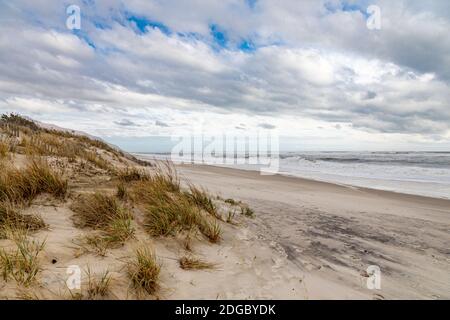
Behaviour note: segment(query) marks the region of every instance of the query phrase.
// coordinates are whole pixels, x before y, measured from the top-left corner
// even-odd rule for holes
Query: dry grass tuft
[[[190,186],[189,184],[189,192],[185,193],[186,197],[191,200],[192,203],[199,207],[199,208],[204,210],[213,216],[219,219],[220,219],[220,217],[218,213],[217,208],[213,201],[211,196],[204,190],[198,188],[191,184]]]
[[[128,198],[128,194],[126,186],[123,182],[120,182],[117,186],[116,196],[121,200],[126,200]]]
[[[22,230],[15,230],[11,229],[7,231],[9,239],[10,237],[15,243],[18,248],[14,251],[7,251],[4,249],[0,249],[0,269],[2,277],[6,281],[13,279],[18,283],[25,286],[28,286],[34,282],[38,273],[41,269],[38,257],[45,245],[45,241],[41,242],[29,239],[26,232]]]
[[[107,171],[114,171],[113,168],[110,163],[106,160],[100,155],[95,152],[87,151],[85,151],[83,155],[84,158],[99,168],[104,170]]]
[[[159,287],[158,281],[161,267],[157,261],[154,252],[145,247],[136,250],[134,260],[128,262],[127,267],[128,275],[131,280],[134,287],[139,290],[143,290],[149,294],[154,294]]]
[[[149,174],[144,170],[139,169],[134,167],[130,168],[131,167],[126,167],[125,169],[119,170],[116,173],[117,176],[121,181],[126,182],[138,181],[145,180],[149,180],[150,178]]]
[[[2,166],[0,174],[0,201],[9,201],[13,203],[22,203],[31,201],[38,195],[44,193],[48,193],[53,195],[58,198],[63,198],[67,192],[67,180],[63,179],[60,174],[54,171],[49,167],[48,163],[42,160],[32,159],[25,169],[20,170],[4,164]]]
[[[200,231],[206,236],[211,243],[218,243],[220,240],[221,232],[221,228],[217,220],[214,220],[204,219],[199,226]]]
[[[231,198],[227,198],[229,199],[224,200],[224,202],[234,206],[237,206],[241,203],[239,202],[238,202],[235,200]]]
[[[115,249],[120,247],[124,245],[127,240],[134,238],[135,229],[131,226],[131,220],[116,219],[103,231],[99,231],[101,233],[88,235],[83,238],[81,243],[78,244],[84,252],[93,252],[100,256],[105,256],[108,249]],[[84,246],[87,245],[88,247]]]
[[[167,161],[160,165],[157,169],[156,173],[150,179],[155,186],[159,186],[161,189],[166,190],[170,192],[180,192],[180,180],[177,172],[175,168],[171,162]]]
[[[213,264],[191,256],[185,256],[179,259],[179,264],[182,269],[187,270],[196,270],[207,269],[211,269],[215,267],[215,265]]]
[[[42,218],[36,215],[25,215],[18,212],[10,202],[6,201],[2,201],[0,204],[0,230],[4,230],[6,228],[18,229],[22,229],[30,231],[36,231],[47,227]],[[5,235],[0,231],[0,238],[4,237]]]
[[[202,191],[192,186],[190,192],[182,192],[180,188],[180,183],[176,172],[171,166],[166,166],[166,169],[158,171],[147,180],[134,182],[131,189],[133,199],[143,205],[144,213],[144,228],[153,236],[165,236],[174,235],[179,232],[189,230],[197,229],[207,237],[212,242],[217,242],[220,235],[220,229],[217,224],[212,224],[209,220],[207,214],[201,211],[207,209],[214,217],[218,216],[216,209],[209,196]]]
[[[0,140],[0,159],[3,159],[8,157],[8,154],[10,150],[9,143],[3,140]]]
[[[98,193],[80,196],[72,205],[71,209],[75,212],[74,217],[74,222],[77,227],[85,228],[86,227],[96,230],[100,230],[100,234],[90,235],[86,236],[85,240],[88,245],[94,248],[99,255],[105,255],[107,249],[112,248],[117,248],[121,246],[129,239],[133,238],[135,230],[132,225],[132,216],[130,212],[119,203],[115,197]]]
[[[145,222],[144,226],[149,233],[154,236],[162,236],[173,235],[182,230],[189,230],[199,223],[199,220],[203,219],[198,209],[198,208],[192,206],[188,200],[184,198],[169,194],[161,195],[154,198],[152,203],[148,205],[145,215]]]
[[[247,205],[242,205],[240,206],[241,214],[247,217],[254,217],[254,211]]]
[[[95,300],[107,298],[110,293],[110,285],[112,277],[107,269],[99,278],[92,274],[92,273],[89,267],[86,273],[88,278],[87,291],[86,299],[91,300]]]
[[[254,211],[246,204],[241,201],[237,201],[233,199],[229,198],[225,200],[224,201],[224,202],[231,205],[231,206],[235,206],[240,208],[240,213],[245,216],[248,217],[254,217]]]
[[[132,218],[130,212],[120,205],[118,201],[114,196],[98,193],[82,195],[75,199],[70,209],[75,212],[74,217],[74,222],[77,227],[82,228],[88,228],[104,230],[110,225],[113,220],[120,219],[126,220]]]

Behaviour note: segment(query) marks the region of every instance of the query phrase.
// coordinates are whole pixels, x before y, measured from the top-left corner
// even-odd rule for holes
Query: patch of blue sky
[[[239,50],[244,52],[249,53],[256,51],[256,45],[250,40],[243,40],[238,44],[238,48]]]
[[[213,38],[214,43],[216,48],[220,49],[225,48],[227,48],[229,40],[227,36],[225,31],[215,24],[211,24],[210,27],[210,33]]]
[[[331,13],[335,13],[339,11],[348,12],[353,12],[357,11],[361,13],[366,16],[367,16],[367,8],[369,5],[368,0],[354,1],[349,1],[341,0],[343,1],[335,2],[331,2],[329,1],[324,3],[324,7],[328,10],[327,11]]]
[[[77,37],[81,39],[85,42],[90,46],[95,49],[96,49],[96,45],[95,44],[86,32],[81,29],[75,29],[71,31],[77,36]]]
[[[140,33],[146,33],[148,27],[159,30],[163,33],[169,36],[172,32],[171,31],[167,26],[160,22],[151,20],[145,17],[141,16],[139,16],[127,13],[126,16],[127,21],[132,22],[135,24]]]
[[[259,0],[246,0],[246,4],[247,3],[249,7],[253,9],[258,1]]]
[[[93,21],[93,26],[94,24],[95,28],[103,30],[106,29],[111,29],[111,25],[105,20],[99,19],[95,19],[95,21]]]

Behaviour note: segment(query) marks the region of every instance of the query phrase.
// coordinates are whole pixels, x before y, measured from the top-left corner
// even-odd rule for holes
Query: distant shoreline
[[[450,192],[448,197],[444,191],[441,195],[427,194],[423,191],[411,192],[405,192],[405,191],[392,188],[361,185],[344,182],[334,181],[331,179],[321,179],[318,177],[310,177],[288,172],[279,172],[273,176],[280,176],[290,178],[335,185],[349,188],[353,188],[398,194],[410,196],[415,196],[434,199],[450,200]],[[258,168],[230,166],[217,164],[197,163],[188,164],[175,162],[176,166],[188,166],[193,165],[200,168],[203,167],[209,167],[225,169],[260,173]],[[140,159],[146,161],[162,161],[162,158],[152,158],[151,155],[157,155],[157,153],[150,154],[146,153],[130,153]],[[395,180],[391,180],[392,184],[396,182]],[[163,156],[168,154],[159,154]],[[404,181],[398,181],[399,184]]]

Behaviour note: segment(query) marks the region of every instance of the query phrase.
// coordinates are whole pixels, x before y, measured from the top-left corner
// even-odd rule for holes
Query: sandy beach
[[[209,191],[222,197],[238,199],[246,202],[256,211],[256,217],[245,222],[249,232],[255,235],[254,245],[271,248],[275,254],[285,257],[287,261],[283,268],[291,277],[290,283],[301,282],[301,291],[284,298],[310,299],[450,299],[450,201],[446,200],[338,185],[279,175],[263,176],[258,172],[199,165],[178,165],[178,169],[182,178],[205,187]],[[378,265],[381,270],[381,290],[367,290],[365,269],[370,265]]]
[[[180,165],[134,157],[101,141],[63,131],[40,127],[34,122],[15,116],[6,117],[0,130],[4,138],[0,185],[0,299],[211,299],[448,299],[450,295],[450,200],[424,197],[334,184],[280,175],[262,176],[259,172],[198,165]],[[371,277],[369,266],[380,269],[380,288],[371,289],[366,285]]]

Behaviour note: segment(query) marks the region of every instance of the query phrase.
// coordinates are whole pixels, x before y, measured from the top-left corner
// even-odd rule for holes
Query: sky
[[[305,0],[194,0],[190,1],[158,0],[100,1],[0,0],[0,111],[20,113],[40,121],[87,132],[134,151],[149,151],[148,136],[172,136],[200,127],[207,132],[216,133],[222,132],[242,134],[257,130],[272,130],[292,143],[291,149],[309,150],[450,150],[450,2],[446,0],[423,1],[419,0]],[[80,7],[81,29],[69,30],[65,24],[70,15],[65,11],[70,4]],[[373,18],[367,10],[373,4],[380,9],[380,29],[369,28],[367,20]]]

